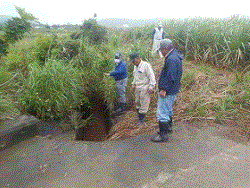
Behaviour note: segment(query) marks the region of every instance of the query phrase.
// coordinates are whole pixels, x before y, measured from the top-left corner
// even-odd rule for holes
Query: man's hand
[[[135,84],[132,84],[131,87],[134,91],[135,88]]]
[[[150,94],[153,93],[154,90],[153,87],[150,86],[148,89],[148,93]]]
[[[166,91],[164,90],[160,90],[159,95],[161,98],[165,98],[166,96]]]

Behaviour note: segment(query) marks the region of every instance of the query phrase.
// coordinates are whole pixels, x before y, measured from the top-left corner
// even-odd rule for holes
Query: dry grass
[[[249,112],[250,114],[250,108],[242,107],[238,113],[223,112],[223,118],[219,119],[217,107],[221,105],[221,100],[229,96],[229,94],[236,88],[231,88],[229,83],[232,78],[232,74],[230,71],[211,68],[208,69],[192,62],[183,62],[183,71],[185,75],[188,71],[194,73],[193,81],[190,79],[188,84],[183,88],[179,94],[174,107],[174,122],[185,121],[187,125],[193,125],[194,120],[197,126],[202,125],[207,121],[211,125],[221,125],[226,128],[224,132],[224,136],[238,140],[244,138],[249,140],[250,134],[250,129],[249,125],[250,121]],[[111,131],[110,130],[109,140],[119,140],[134,136],[141,133],[156,130],[158,127],[156,118],[157,96],[156,91],[151,98],[151,105],[147,117],[146,124],[141,127],[137,125],[137,118],[135,110],[132,109],[115,120],[115,124]],[[163,63],[162,60],[155,59],[152,65],[155,73],[156,80],[158,80],[161,68]],[[237,94],[242,95],[243,90]]]
[[[117,122],[112,128],[110,131],[109,138],[109,140],[119,140],[128,138],[134,136],[138,135],[138,134],[154,130],[158,129],[157,128],[157,122],[155,116],[155,109],[150,109],[146,117],[146,122],[142,125],[138,123],[137,112],[136,114],[135,110],[130,110],[128,111],[124,114],[116,119],[116,123]]]

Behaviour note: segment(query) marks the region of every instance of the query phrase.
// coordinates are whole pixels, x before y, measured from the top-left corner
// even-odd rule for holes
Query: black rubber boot
[[[139,113],[138,112],[138,116],[140,123],[144,123],[145,121],[145,115],[147,114]]]
[[[121,108],[123,112],[125,112],[127,107],[126,103],[121,103]]]
[[[125,112],[126,108],[126,103],[119,103],[119,106],[117,110],[115,110],[115,114],[118,115],[120,115]]]
[[[137,114],[139,114],[139,109],[136,109]]]
[[[172,127],[173,125],[172,120],[172,116],[170,116],[169,126],[168,133],[172,133]]]
[[[171,128],[172,126],[172,122],[173,118],[174,117],[170,116],[170,121],[169,124]]]
[[[151,141],[156,142],[166,142],[168,140],[168,136],[167,134],[169,130],[169,122],[165,123],[166,122],[160,122],[159,120],[159,129],[160,131],[155,134],[151,137]]]

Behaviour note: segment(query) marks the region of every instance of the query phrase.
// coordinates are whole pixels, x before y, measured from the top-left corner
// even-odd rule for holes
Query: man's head
[[[122,56],[121,53],[115,53],[114,60],[115,64],[118,65],[118,63],[122,62],[121,61]]]
[[[158,28],[159,30],[163,27],[161,23],[158,23]]]
[[[173,45],[171,40],[169,39],[165,39],[161,40],[160,44],[160,48],[159,49],[164,57],[165,56],[166,56],[168,52],[172,50],[173,49]]]
[[[115,59],[121,59],[122,56],[121,53],[115,53]]]
[[[135,52],[129,55],[130,62],[134,63],[133,64],[133,65],[138,66],[140,64],[141,60],[138,53]]]

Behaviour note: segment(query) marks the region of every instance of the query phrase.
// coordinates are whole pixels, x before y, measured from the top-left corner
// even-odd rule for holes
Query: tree
[[[15,8],[21,18],[22,19],[26,21],[31,21],[29,22],[34,21],[38,21],[38,20],[33,14],[26,12],[24,8],[22,9],[21,7],[15,6]]]
[[[3,30],[4,30],[5,33],[4,36],[7,42],[13,42],[23,38],[24,33],[30,31],[31,27],[31,26],[30,22],[39,20],[36,17],[30,13],[26,12],[25,9],[23,9],[17,6],[15,6],[15,8],[18,13],[20,17],[21,18],[15,17],[7,21]]]
[[[22,38],[23,38],[24,33],[29,31],[31,28],[31,24],[25,20],[22,19],[17,17],[15,17],[10,20],[7,21],[4,28],[4,32],[5,32],[4,36],[7,42],[14,42]]]
[[[89,19],[84,21],[83,25],[79,28],[82,30],[81,35],[85,38],[87,38],[90,43],[98,44],[104,41],[106,37],[107,32],[106,28],[98,24],[95,18],[91,18]]]
[[[46,29],[50,29],[50,25],[48,24],[46,24],[45,27]]]

